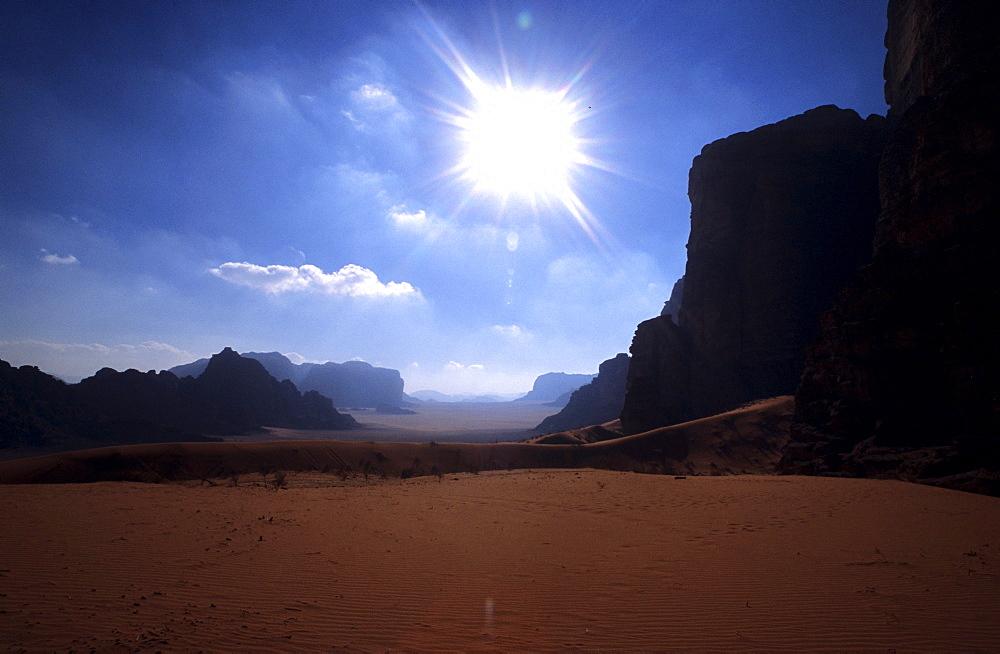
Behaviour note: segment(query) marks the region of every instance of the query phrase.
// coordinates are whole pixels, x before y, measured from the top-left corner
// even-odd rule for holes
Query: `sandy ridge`
[[[150,482],[227,479],[285,471],[333,473],[345,476],[405,477],[507,469],[584,467],[672,474],[771,473],[785,442],[793,403],[792,397],[781,397],[723,414],[642,434],[593,443],[549,445],[522,443],[417,443],[306,441],[153,444],[93,449],[4,462],[0,462],[0,484],[23,483],[78,483],[94,481],[141,481]]]

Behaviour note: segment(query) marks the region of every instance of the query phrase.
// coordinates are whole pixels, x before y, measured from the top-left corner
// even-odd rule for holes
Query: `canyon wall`
[[[544,434],[575,429],[617,420],[621,413],[625,394],[626,378],[629,368],[629,355],[620,352],[613,358],[600,363],[598,374],[591,382],[580,387],[572,393],[568,402],[559,413],[546,418],[534,429]]]
[[[882,213],[876,228],[874,260],[855,275],[822,322],[822,336],[811,349],[797,394],[792,436],[781,465],[786,472],[903,476],[909,478],[946,477],[983,468],[1000,469],[1000,278],[997,123],[1000,112],[1000,70],[996,12],[973,0],[890,0],[884,91],[893,128],[879,168]]]
[[[717,413],[755,399],[794,393],[802,370],[806,346],[817,334],[819,314],[827,309],[852,272],[870,259],[872,239],[879,210],[877,168],[887,133],[886,119],[873,115],[864,120],[853,111],[827,105],[747,133],[736,134],[706,146],[692,164],[688,188],[692,206],[687,269],[676,325],[665,315],[640,324],[630,350],[633,356],[621,420],[625,433],[635,433]]]

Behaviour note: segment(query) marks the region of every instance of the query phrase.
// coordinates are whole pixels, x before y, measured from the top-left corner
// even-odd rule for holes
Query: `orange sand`
[[[890,651],[999,650],[1000,639],[1000,499],[893,481],[760,476],[686,477],[587,470],[543,470],[365,482],[314,473],[293,473],[288,490],[267,490],[247,476],[239,487],[124,483],[0,486],[0,646],[12,650],[89,651],[299,650],[304,651],[469,650]]]

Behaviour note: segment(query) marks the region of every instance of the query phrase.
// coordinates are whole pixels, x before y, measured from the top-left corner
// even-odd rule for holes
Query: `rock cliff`
[[[853,111],[825,105],[774,124],[722,139],[706,146],[692,164],[688,186],[692,206],[687,268],[676,326],[664,316],[640,324],[630,350],[633,356],[622,418],[624,433],[636,433],[732,409],[751,400],[793,393],[800,377],[807,344],[816,336],[819,314],[827,309],[852,272],[870,259],[872,240],[879,209],[877,171],[887,132],[885,119],[877,115],[863,119]]]
[[[1000,225],[998,133],[1000,110],[1000,53],[997,14],[970,0],[890,0],[884,89],[894,127],[879,168],[882,213],[876,229],[874,260],[855,275],[824,319],[820,340],[811,348],[798,391],[791,439],[781,463],[787,472],[901,476],[913,478],[953,478],[945,483],[959,487],[982,485],[965,473],[983,468],[1000,470],[1000,341],[997,337],[1000,312]],[[995,478],[990,483],[995,493],[1000,487]]]
[[[531,391],[514,401],[519,402],[529,402],[552,403],[561,402],[560,406],[564,406],[573,392],[585,384],[590,383],[596,376],[592,374],[570,374],[562,372],[554,372],[541,375],[536,378]],[[566,401],[560,401],[564,396]]]
[[[560,412],[545,419],[534,430],[549,433],[570,430],[617,420],[621,413],[624,401],[626,380],[629,366],[629,355],[620,352],[615,358],[607,360],[600,364],[598,374],[592,381],[573,392],[567,404]]]

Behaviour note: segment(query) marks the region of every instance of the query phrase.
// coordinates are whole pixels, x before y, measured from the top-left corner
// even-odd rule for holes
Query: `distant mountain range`
[[[348,429],[359,425],[351,416],[337,412],[330,399],[312,390],[302,395],[291,381],[277,381],[261,363],[227,348],[207,361],[203,372],[197,377],[180,377],[169,371],[143,373],[134,369],[121,372],[106,368],[72,386],[30,366],[15,368],[0,360],[0,448],[57,446],[90,447],[102,444],[216,440],[205,435],[234,435],[254,431],[266,426],[306,429]]]
[[[301,392],[315,391],[331,399],[336,407],[357,407],[372,408],[383,406],[401,407],[403,400],[403,381],[398,370],[376,367],[362,361],[349,361],[342,363],[308,363],[296,364],[279,352],[246,352],[242,357],[258,361],[278,381],[290,380]],[[191,363],[174,367],[169,370],[179,377],[191,376],[196,377],[204,373],[210,359],[203,358]]]
[[[424,402],[469,402],[492,403],[513,401],[550,404],[555,407],[564,407],[573,391],[593,380],[596,375],[580,374],[569,374],[561,372],[544,373],[536,378],[532,390],[525,394],[447,394],[432,390],[422,390],[404,395],[407,399]]]
[[[511,401],[521,396],[521,393],[509,394],[484,394],[480,395],[468,394],[448,394],[432,390],[421,390],[411,393],[407,393],[406,397],[412,401],[423,402],[445,402],[454,403],[458,402],[477,403],[495,403]]]

